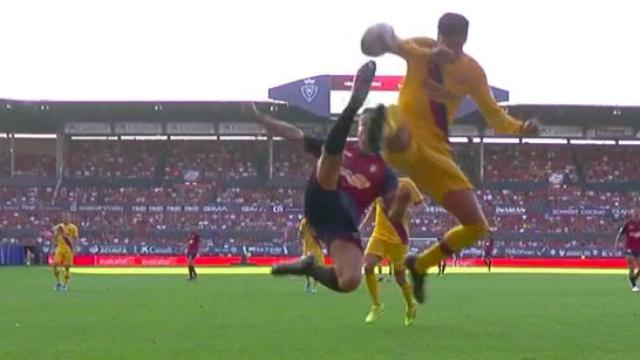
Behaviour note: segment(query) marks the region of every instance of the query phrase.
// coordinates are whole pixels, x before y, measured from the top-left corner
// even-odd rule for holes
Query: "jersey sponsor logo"
[[[371,185],[370,181],[364,176],[360,174],[353,174],[350,170],[345,168],[341,168],[341,174],[346,180],[348,184],[355,188],[360,190],[365,189],[370,187]]]
[[[319,88],[315,83],[316,79],[306,79],[303,84],[300,88],[302,95],[306,101],[310,103],[314,100],[318,93]]]
[[[629,236],[636,239],[640,238],[640,231],[633,231],[628,233]]]

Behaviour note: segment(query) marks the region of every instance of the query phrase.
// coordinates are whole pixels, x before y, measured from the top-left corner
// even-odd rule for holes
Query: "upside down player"
[[[423,198],[413,182],[407,178],[401,178],[399,182],[398,189],[395,200],[390,207],[385,206],[383,199],[378,198],[361,224],[361,228],[375,212],[374,229],[365,251],[364,265],[366,284],[373,303],[370,312],[365,319],[366,323],[373,323],[384,313],[384,306],[380,300],[378,284],[374,270],[376,265],[380,264],[386,257],[393,268],[395,279],[403,294],[406,306],[405,325],[409,326],[415,321],[417,306],[412,294],[412,287],[407,281],[405,276],[404,259],[409,249],[409,231],[410,221],[409,206],[422,204]],[[391,213],[399,217],[400,221],[391,218]]]
[[[470,182],[454,161],[448,138],[448,127],[464,97],[470,95],[487,121],[498,133],[513,134],[535,133],[539,121],[532,119],[525,122],[514,119],[500,109],[490,91],[484,70],[472,57],[464,53],[463,48],[467,38],[469,20],[460,14],[448,13],[439,18],[437,40],[427,38],[399,39],[390,25],[380,24],[370,27],[363,36],[361,46],[363,53],[372,56],[379,56],[389,52],[401,57],[407,61],[407,71],[397,106],[388,107],[384,151],[385,160],[392,166],[407,174],[416,184],[420,190],[428,194],[458,220],[460,224],[446,233],[441,241],[417,256],[407,256],[406,263],[414,284],[414,294],[419,303],[424,301],[424,277],[428,268],[434,266],[443,259],[475,243],[488,233],[489,227]]]
[[[200,244],[200,236],[196,231],[192,231],[186,240],[187,244],[186,251],[186,255],[188,264],[188,268],[189,276],[188,280],[197,280],[197,275],[195,267],[195,259],[197,258]]]
[[[261,121],[271,132],[288,139],[297,140],[304,143],[305,149],[318,158],[316,166],[309,179],[305,190],[304,207],[305,216],[321,240],[327,247],[335,265],[329,266],[315,263],[314,258],[310,256],[294,262],[275,265],[272,269],[272,275],[309,275],[327,287],[338,292],[351,292],[358,287],[362,277],[363,251],[358,229],[359,222],[364,212],[376,198],[381,197],[391,200],[397,187],[397,178],[394,172],[388,167],[379,153],[384,119],[381,106],[373,110],[366,110],[358,119],[358,144],[346,144],[347,138],[356,114],[364,102],[375,74],[376,64],[372,60],[361,67],[358,71],[349,103],[330,130],[325,141],[311,138],[294,126],[256,112]]]
[[[60,290],[67,291],[70,278],[70,268],[73,264],[74,252],[74,245],[78,238],[78,228],[74,224],[70,222],[70,214],[66,212],[62,214],[62,223],[56,225],[54,231],[54,243],[55,247],[53,263],[53,271],[56,282],[54,288],[56,291]],[[64,268],[61,281],[60,266]]]
[[[312,228],[310,226],[306,218],[303,218],[300,223],[299,228],[298,237],[302,243],[303,257],[309,256],[313,256],[316,264],[324,264],[324,254],[316,235]],[[317,293],[317,280],[313,279],[313,286],[309,275],[305,275],[306,280],[304,288],[305,292]]]
[[[636,292],[640,292],[640,286],[638,286],[637,282],[640,275],[640,215],[636,209],[630,211],[630,217],[621,228],[615,240],[616,248],[620,238],[623,234],[625,237],[625,256],[628,266],[629,271],[628,276],[632,291]]]

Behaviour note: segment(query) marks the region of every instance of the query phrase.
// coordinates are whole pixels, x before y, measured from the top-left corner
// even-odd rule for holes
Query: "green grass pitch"
[[[634,359],[638,353],[640,321],[640,294],[630,293],[624,275],[478,274],[451,274],[444,278],[431,277],[429,283],[431,294],[428,302],[420,308],[417,323],[409,328],[403,326],[404,307],[399,289],[392,283],[381,283],[381,293],[387,309],[383,318],[372,326],[363,323],[370,305],[364,283],[354,294],[340,295],[322,288],[318,294],[303,294],[301,280],[292,278],[274,279],[267,275],[202,275],[196,283],[187,283],[183,275],[96,275],[74,274],[69,293],[53,292],[53,279],[48,268],[0,268],[0,359],[265,359],[545,359]]]

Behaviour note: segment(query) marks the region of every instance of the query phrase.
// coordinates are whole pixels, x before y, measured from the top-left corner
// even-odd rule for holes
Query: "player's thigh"
[[[365,252],[364,259],[364,268],[366,273],[373,273],[375,269],[376,265],[380,265],[381,263],[382,257],[378,255],[373,253],[369,253]]]
[[[337,276],[341,285],[344,283],[348,283],[348,288],[356,288],[362,277],[363,256],[362,249],[352,240],[339,238],[332,241],[330,248],[330,252],[335,268]]]
[[[368,255],[371,259],[375,258],[376,262],[372,266],[380,264],[385,256],[384,241],[376,236],[372,236],[369,241],[365,250],[365,267],[367,263],[366,259]]]
[[[474,191],[470,189],[464,189],[462,190],[454,190],[445,194],[443,198],[442,206],[450,213],[463,225],[467,225],[484,224],[488,226],[488,223]]]
[[[404,272],[404,262],[405,258],[408,253],[408,246],[404,244],[399,243],[397,244],[388,244],[386,251],[386,256],[389,260],[390,264],[394,269],[394,273],[397,271]]]
[[[67,269],[71,266],[73,265],[73,253],[71,252],[66,252],[63,257],[63,264]]]
[[[327,155],[324,151],[318,160],[316,166],[316,180],[321,188],[328,191],[336,190],[337,189],[341,166],[342,166],[342,155]]]
[[[444,208],[457,218],[460,223],[464,225],[487,223],[486,219],[475,194],[474,188],[460,168],[458,166],[448,151],[440,149],[430,149],[427,147],[423,147],[421,153],[425,161],[426,166],[423,177],[423,183],[429,188],[425,190],[430,193],[437,202],[441,204]]]
[[[64,264],[64,252],[60,251],[56,251],[54,254],[53,259],[53,264],[51,264],[55,267],[63,266]]]

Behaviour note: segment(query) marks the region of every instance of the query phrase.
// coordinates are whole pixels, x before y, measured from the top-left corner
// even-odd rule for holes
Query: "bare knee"
[[[375,271],[375,267],[379,264],[380,260],[376,255],[371,254],[367,254],[365,257],[364,262],[365,262],[364,267],[365,274],[373,274]]]
[[[374,274],[375,270],[375,264],[365,264],[364,268],[365,274]]]
[[[357,274],[345,274],[339,277],[338,280],[339,286],[342,292],[351,292],[357,289],[360,283],[361,279],[361,274],[359,273]]]

